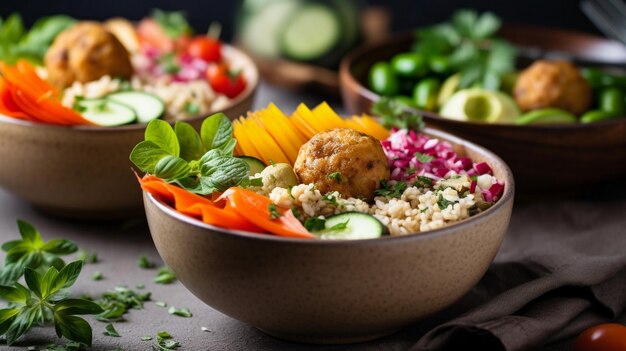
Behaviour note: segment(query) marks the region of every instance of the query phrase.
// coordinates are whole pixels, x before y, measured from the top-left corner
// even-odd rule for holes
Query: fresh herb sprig
[[[30,224],[21,220],[17,220],[17,225],[20,233],[21,239],[5,242],[1,247],[6,253],[4,264],[0,272],[0,285],[11,285],[19,279],[24,273],[25,268],[46,272],[50,266],[60,270],[65,266],[65,261],[59,256],[69,255],[79,250],[76,244],[69,240],[55,239],[45,242],[39,232]]]
[[[136,145],[129,158],[141,171],[149,173],[172,183],[176,183],[186,190],[196,193],[205,195],[218,191],[223,192],[230,187],[249,183],[249,165],[243,160],[232,155],[237,141],[232,136],[233,129],[229,120],[222,112],[206,118],[202,124],[200,134],[188,123],[177,121],[173,129],[167,122],[160,120],[154,120],[149,123],[145,132],[145,140]]]
[[[154,282],[158,284],[169,284],[175,281],[176,277],[174,273],[169,267],[165,266],[164,266],[159,269],[154,279]]]
[[[380,188],[375,191],[375,196],[383,196],[393,198],[397,198],[401,197],[404,192],[408,187],[407,182],[399,181],[394,184],[390,182],[386,181],[381,181]]]
[[[486,12],[479,15],[476,11],[468,10],[460,10],[454,13],[450,21],[417,30],[416,37],[415,50],[428,58],[439,56],[449,56],[452,69],[461,72],[459,88],[467,88],[478,82],[484,89],[493,90],[498,90],[503,75],[513,71],[516,57],[516,50],[511,44],[497,37],[496,33],[502,25],[500,19],[492,13]]]
[[[122,319],[124,314],[130,309],[142,309],[145,302],[150,300],[151,294],[150,292],[142,293],[138,293],[131,289],[125,286],[116,286],[110,291],[106,292],[97,300],[95,302],[102,307],[103,311],[97,317],[98,320],[103,321],[114,321]]]
[[[57,336],[62,337],[90,346],[92,342],[92,329],[88,322],[76,315],[92,315],[102,313],[102,308],[97,304],[89,300],[68,298],[69,294],[68,288],[74,284],[81,271],[83,262],[79,260],[68,264],[60,270],[52,266],[43,274],[29,268],[24,269],[24,275],[26,286],[16,282],[11,286],[0,286],[0,297],[10,303],[9,307],[0,310],[0,335],[5,337],[8,345],[12,344],[35,325],[41,325],[51,320],[54,324]]]
[[[380,117],[382,125],[386,128],[409,129],[417,131],[423,130],[425,126],[421,115],[418,113],[410,106],[399,99],[391,97],[381,97],[377,102],[372,105],[371,112],[372,114]]]

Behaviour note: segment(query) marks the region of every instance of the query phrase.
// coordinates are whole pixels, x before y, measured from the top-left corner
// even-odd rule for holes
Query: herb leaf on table
[[[21,239],[5,242],[2,246],[2,250],[6,252],[4,264],[0,272],[0,285],[11,285],[19,279],[24,273],[25,268],[38,269],[45,271],[50,267],[54,267],[58,270],[62,269],[65,265],[64,260],[59,256],[72,254],[78,250],[77,245],[70,240],[55,239],[45,242],[38,231],[30,224],[21,220],[16,220],[21,237]]]
[[[40,325],[51,319],[54,323],[56,332],[58,336],[90,346],[92,341],[92,330],[88,322],[76,315],[92,315],[102,313],[102,308],[94,302],[82,299],[67,298],[69,293],[67,289],[73,285],[81,272],[83,262],[79,260],[68,264],[59,271],[53,265],[43,274],[27,267],[24,272],[26,287],[17,282],[10,286],[0,286],[0,297],[10,303],[9,307],[0,310],[0,334],[5,337],[8,345],[12,344],[31,329],[34,324]]]

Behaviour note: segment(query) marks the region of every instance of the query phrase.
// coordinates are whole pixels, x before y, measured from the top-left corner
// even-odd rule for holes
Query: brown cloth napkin
[[[573,336],[590,326],[611,320],[621,315],[626,310],[626,200],[604,200],[600,201],[535,203],[516,205],[510,229],[496,260],[478,286],[466,297],[474,302],[475,307],[468,312],[435,328],[427,333],[412,347],[411,351],[434,350],[460,350],[465,349],[514,351],[532,349],[553,341]]]

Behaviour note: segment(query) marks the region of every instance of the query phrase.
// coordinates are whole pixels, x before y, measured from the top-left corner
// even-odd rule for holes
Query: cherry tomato
[[[207,77],[212,88],[217,92],[225,95],[230,98],[233,98],[240,94],[246,87],[247,83],[245,77],[239,72],[229,71],[227,65],[219,65],[207,71]]]
[[[605,324],[601,324],[587,329],[580,334],[574,341],[572,351],[622,351],[626,350],[626,326],[614,323],[609,323]]]
[[[221,61],[221,44],[219,40],[206,36],[199,36],[194,38],[189,44],[187,48],[187,53],[194,57],[200,58],[208,62],[217,62]]]

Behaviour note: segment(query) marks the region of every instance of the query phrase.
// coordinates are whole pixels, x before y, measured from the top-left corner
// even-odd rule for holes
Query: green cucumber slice
[[[569,124],[578,122],[576,116],[569,112],[561,109],[555,108],[544,108],[546,109],[535,110],[527,113],[521,116],[514,121],[518,125],[541,124]]]
[[[134,91],[126,91],[122,92],[118,92],[107,95],[106,99],[129,106],[136,111],[138,122],[146,124],[152,120],[162,117],[165,111],[165,105],[161,99],[155,95],[144,92]]]
[[[315,234],[322,240],[348,240],[371,239],[378,238],[389,233],[387,227],[382,224],[378,219],[373,216],[366,213],[358,212],[345,212],[340,214],[329,216],[325,221],[325,228],[321,230],[315,230],[311,232]]]
[[[260,160],[254,157],[250,156],[238,156],[237,158],[244,160],[248,165],[250,170],[249,173],[252,177],[256,174],[261,173],[267,166]]]
[[[319,4],[302,6],[293,15],[290,20],[285,26],[282,33],[281,42],[282,51],[284,55],[295,60],[310,61],[323,57],[338,45],[342,38],[341,30],[342,26],[339,17],[330,7]]]
[[[97,125],[106,127],[110,127],[130,124],[136,122],[137,116],[134,110],[130,107],[120,103],[103,98],[98,98],[96,99],[84,99],[80,100],[75,103],[75,109],[81,113],[84,118]]]

